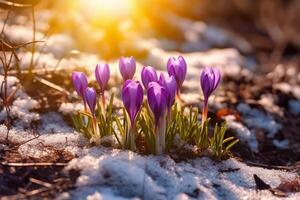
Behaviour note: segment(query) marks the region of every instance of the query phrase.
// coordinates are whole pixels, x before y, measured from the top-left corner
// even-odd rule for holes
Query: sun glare
[[[134,3],[134,0],[79,0],[80,4],[80,8],[82,9],[91,16],[103,16],[118,17],[130,14],[132,11]]]

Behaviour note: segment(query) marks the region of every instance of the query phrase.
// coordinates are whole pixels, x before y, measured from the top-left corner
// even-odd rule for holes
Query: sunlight
[[[108,16],[111,18],[119,17],[130,14],[132,11],[134,4],[134,0],[79,0],[80,5],[79,5],[81,10],[82,9],[91,16],[93,17],[104,16]]]

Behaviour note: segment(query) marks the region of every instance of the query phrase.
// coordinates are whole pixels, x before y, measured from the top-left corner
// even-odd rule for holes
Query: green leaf
[[[237,139],[235,140],[228,145],[227,146],[225,149],[227,151],[229,151],[235,144],[239,142],[239,139]]]

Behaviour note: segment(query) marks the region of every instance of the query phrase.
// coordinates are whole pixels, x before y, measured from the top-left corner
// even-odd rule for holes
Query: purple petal
[[[168,98],[168,109],[170,109],[174,103],[175,99],[175,97],[177,89],[177,84],[175,79],[174,76],[168,76],[166,79],[162,73],[160,75],[159,81],[160,85],[164,87],[166,89]]]
[[[204,97],[206,102],[208,102],[207,101],[209,97],[216,88],[218,85],[220,81],[221,77],[220,72],[218,69],[209,67],[205,67],[202,72],[200,78],[200,82]]]
[[[161,86],[156,82],[150,82],[148,86],[147,94],[149,107],[150,107],[155,117],[155,121],[156,125],[157,125],[160,119],[160,118],[165,111],[167,107],[167,92],[165,88]]]
[[[144,88],[148,89],[148,84],[153,81],[156,82],[158,81],[157,73],[155,69],[153,67],[149,66],[142,68],[141,76],[142,82],[144,86]]]
[[[135,73],[136,69],[136,63],[133,57],[132,56],[130,57],[125,57],[120,58],[119,63],[119,70],[124,81],[129,80],[127,79],[132,79]]]
[[[98,83],[100,87],[101,92],[105,92],[104,91],[107,85],[110,75],[110,70],[108,64],[104,64],[100,65],[97,64],[95,71],[95,76]]]
[[[168,73],[170,76],[174,76],[177,82],[178,88],[179,89],[181,88],[183,83],[186,76],[187,70],[187,65],[185,59],[181,56],[177,57],[179,58],[170,57],[168,60],[167,65],[167,69]]]
[[[80,72],[72,72],[72,81],[75,89],[79,96],[81,96],[84,100],[85,98],[84,96],[85,90],[87,88],[88,84],[87,78],[84,73]]]
[[[219,69],[215,68],[213,68],[213,72],[215,76],[214,87],[214,91],[216,89],[219,83],[221,78],[221,74]]]
[[[88,105],[90,110],[93,116],[94,115],[95,115],[96,99],[96,92],[94,88],[87,87],[85,91],[85,95],[87,104]]]
[[[122,97],[123,103],[129,115],[131,122],[134,123],[136,116],[141,107],[143,99],[143,90],[141,84],[137,81],[127,80],[124,84],[122,91]]]

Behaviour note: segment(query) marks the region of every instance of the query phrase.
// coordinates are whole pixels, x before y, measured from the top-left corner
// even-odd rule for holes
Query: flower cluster
[[[101,102],[97,103],[97,95],[94,88],[89,88],[87,78],[82,72],[73,72],[72,77],[74,87],[78,94],[83,100],[86,113],[89,106],[89,114],[91,117],[91,123],[83,123],[79,126],[80,119],[75,120],[75,127],[80,130],[85,130],[92,140],[98,144],[105,131],[109,130],[113,132],[119,143],[122,147],[136,151],[136,141],[138,135],[143,134],[147,144],[148,148],[152,152],[159,155],[165,153],[171,143],[176,133],[182,136],[182,139],[189,140],[194,137],[195,142],[198,146],[207,148],[211,143],[211,147],[221,156],[223,149],[223,140],[216,132],[210,140],[208,137],[208,121],[207,117],[208,109],[208,101],[210,96],[220,83],[221,77],[220,71],[216,68],[206,67],[202,72],[200,76],[200,85],[202,89],[204,100],[202,115],[202,121],[198,122],[198,111],[194,114],[191,108],[189,116],[186,116],[181,102],[180,95],[187,72],[187,64],[183,56],[169,58],[166,66],[168,74],[158,74],[154,67],[148,66],[143,67],[141,74],[141,82],[135,79],[136,63],[133,57],[122,57],[119,61],[119,70],[123,80],[123,85],[121,93],[121,98],[123,102],[124,108],[123,116],[115,114],[114,117],[112,112],[113,102],[112,98],[108,107],[105,104],[105,98],[104,94],[110,75],[109,65],[105,64],[96,65],[95,74],[100,90],[100,94]],[[223,125],[220,129],[216,126],[215,130],[218,130],[224,134],[226,129]],[[85,128],[81,127],[87,127],[92,124],[93,129]],[[118,127],[119,133],[115,131],[113,127]],[[144,92],[147,96],[144,102]],[[108,127],[103,130],[102,126]],[[229,138],[228,141],[232,140],[234,138]],[[88,132],[92,130],[92,135]],[[98,104],[98,109],[95,108]]]

